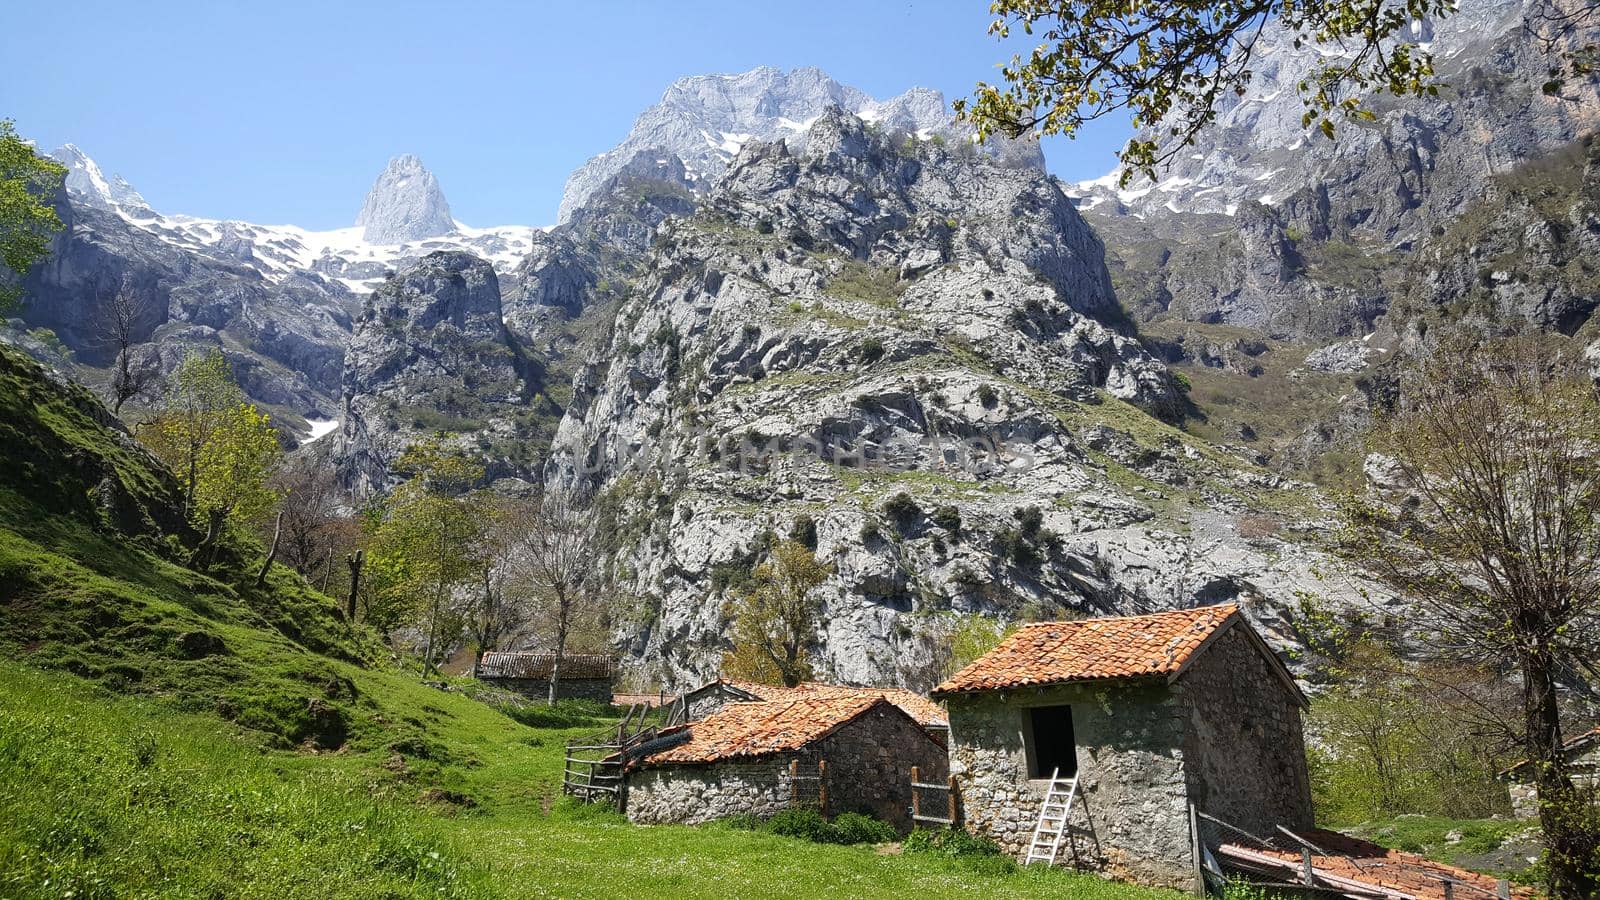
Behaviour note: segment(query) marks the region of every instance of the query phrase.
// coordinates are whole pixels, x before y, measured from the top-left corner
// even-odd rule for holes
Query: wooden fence
[[[925,823],[954,826],[958,820],[958,790],[955,776],[951,775],[943,782],[922,782],[919,767],[913,766],[910,775],[911,797],[911,815],[914,823]],[[931,804],[924,804],[922,796],[923,792],[944,795]]]

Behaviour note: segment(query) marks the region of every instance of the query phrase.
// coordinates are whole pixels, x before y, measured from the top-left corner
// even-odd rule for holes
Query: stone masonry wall
[[[1187,720],[1183,750],[1189,794],[1198,809],[1254,834],[1271,834],[1278,825],[1290,828],[1312,827],[1314,821],[1300,709],[1291,691],[1238,623],[1215,640],[1182,675],[1175,685]]]
[[[1600,745],[1585,752],[1569,757],[1569,772],[1576,785],[1600,792]],[[1535,818],[1539,815],[1537,787],[1531,782],[1531,771],[1521,776],[1529,780],[1511,782],[1508,786],[1514,816],[1522,819]]]
[[[797,754],[779,754],[759,759],[642,769],[629,773],[626,784],[625,812],[630,821],[641,824],[685,823],[697,824],[747,812],[768,817],[791,805],[794,792],[790,776],[791,761],[801,756]],[[801,774],[816,774],[815,762],[801,758]],[[802,787],[804,797],[814,792],[813,781]]]
[[[851,721],[817,743],[818,755],[827,762],[828,814],[857,810],[891,823],[904,834],[913,827],[909,811],[911,802],[910,773],[912,766],[919,767],[919,777],[926,782],[943,782],[949,770],[946,750],[910,717],[891,705],[882,705]]]
[[[1081,789],[1070,818],[1069,840],[1063,840],[1061,863],[1101,869],[1124,878],[1150,884],[1185,887],[1191,883],[1191,855],[1182,746],[1184,707],[1165,684],[1136,683],[1111,686],[1071,685],[949,697],[951,766],[958,779],[967,829],[996,841],[1005,851],[1021,858],[1026,852],[1045,792],[1045,782],[1029,780],[1023,737],[1028,706],[1071,704]]]
[[[572,679],[562,678],[558,685],[558,699],[587,699],[609,704],[612,700],[613,692],[612,680],[605,678]],[[536,700],[546,700],[549,695],[549,679],[484,678],[485,682]]]
[[[746,812],[767,817],[795,803],[814,804],[818,801],[818,760],[827,760],[828,815],[850,810],[865,813],[894,824],[901,832],[910,831],[910,768],[917,765],[924,780],[939,781],[947,775],[947,757],[944,749],[911,718],[892,706],[883,706],[858,717],[799,752],[708,764],[653,767],[632,771],[627,778],[626,814],[631,821],[644,824],[675,823],[696,824]],[[802,779],[796,787],[790,776],[790,762],[797,762]]]

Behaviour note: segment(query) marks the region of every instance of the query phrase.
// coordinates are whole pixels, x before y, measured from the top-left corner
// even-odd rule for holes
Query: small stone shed
[[[1059,860],[1149,884],[1189,888],[1194,876],[1189,806],[1253,833],[1312,826],[1313,816],[1300,715],[1307,702],[1290,674],[1233,603],[1150,615],[1027,624],[933,691],[945,702],[950,721],[950,766],[958,785],[966,829],[990,838],[1018,857],[1026,853],[1052,772],[1081,778]]]
[[[811,682],[804,682],[793,687],[767,685],[754,682],[719,678],[687,692],[682,696],[688,722],[702,719],[729,703],[771,701],[810,696],[844,697],[855,696],[884,698],[909,715],[943,745],[948,734],[948,719],[943,708],[925,696],[904,688],[862,687]]]
[[[551,673],[556,659],[554,654],[519,651],[485,652],[475,668],[475,676],[480,680],[538,700],[548,699]],[[616,659],[605,655],[567,654],[561,658],[556,699],[587,699],[609,704],[612,700],[617,667]]]
[[[910,772],[913,765],[941,778],[947,770],[946,750],[906,713],[879,695],[864,694],[831,696],[819,694],[771,701],[730,703],[704,718],[663,734],[659,741],[679,741],[632,764],[624,777],[623,810],[636,823],[700,823],[742,813],[768,816],[791,806],[821,803],[829,816],[846,810],[867,813],[909,831]]]
[[[1577,786],[1600,790],[1600,728],[1594,728],[1569,740],[1562,746],[1569,774]],[[1514,813],[1518,818],[1534,818],[1538,816],[1538,792],[1534,780],[1533,766],[1525,759],[1502,773],[1500,778],[1508,783],[1510,798]]]

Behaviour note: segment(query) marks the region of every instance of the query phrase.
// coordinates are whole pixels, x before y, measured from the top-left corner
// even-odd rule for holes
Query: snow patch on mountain
[[[557,219],[565,222],[586,199],[640,151],[656,147],[677,155],[702,186],[715,180],[748,142],[790,141],[798,150],[813,123],[829,107],[838,107],[879,128],[928,139],[966,139],[971,130],[954,122],[942,93],[917,87],[882,102],[851,86],[841,84],[818,69],[808,67],[785,71],[772,67],[760,67],[744,73],[685,77],[669,86],[658,103],[643,112],[621,144],[588,160],[568,178]],[[1043,168],[1043,158],[1035,141],[994,141],[987,143],[981,151],[1017,164]]]

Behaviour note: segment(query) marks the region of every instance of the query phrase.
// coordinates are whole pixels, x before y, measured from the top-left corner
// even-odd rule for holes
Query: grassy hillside
[[[54,383],[35,364],[0,346],[0,506],[0,897],[538,897],[913,896],[1169,897],[1058,871],[1026,871],[994,858],[967,860],[817,844],[729,827],[636,827],[609,812],[557,802],[564,742],[602,724],[574,711],[519,716],[532,727],[474,699],[470,681],[445,692],[399,670],[374,638],[344,621],[337,604],[283,570],[254,587],[261,548],[235,537],[205,574],[186,565],[198,537],[181,519],[176,483],[80,388]]]

